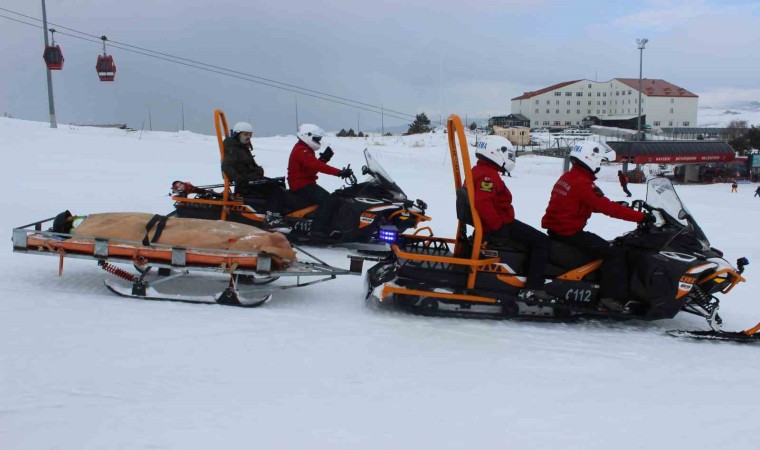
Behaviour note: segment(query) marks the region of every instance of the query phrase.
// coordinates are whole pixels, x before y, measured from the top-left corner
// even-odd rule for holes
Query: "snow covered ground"
[[[112,211],[170,212],[169,187],[175,178],[201,184],[220,181],[216,138],[188,133],[140,132],[62,126],[53,131],[44,123],[0,119],[2,210],[0,226],[8,239],[0,260],[0,449],[151,449],[324,448],[335,449],[512,448],[527,449],[756,448],[757,433],[758,347],[744,345],[678,340],[663,334],[670,328],[705,328],[703,320],[683,316],[654,323],[589,321],[571,324],[431,318],[375,311],[364,306],[362,279],[347,276],[324,284],[279,293],[264,308],[254,309],[127,300],[111,295],[101,284],[106,275],[93,262],[66,260],[63,278],[57,278],[57,260],[11,253],[10,229],[69,209],[76,214]],[[427,200],[437,235],[450,235],[454,228],[454,195],[444,135],[324,140],[335,149],[334,165],[362,166],[361,150],[368,145],[410,197]],[[760,200],[752,197],[755,186],[741,185],[739,194],[730,194],[728,185],[678,186],[677,190],[715,245],[731,259],[746,255],[752,262],[760,252],[756,228],[760,220]],[[560,160],[522,155],[509,183],[519,219],[537,226],[561,167]],[[722,314],[728,329],[745,329],[760,321],[760,277],[752,264],[746,274],[749,281],[724,298]],[[294,137],[254,138],[256,158],[271,175],[283,175]],[[630,224],[595,216],[589,228],[609,238],[630,229]],[[624,198],[615,178],[616,167],[606,167],[599,185],[612,199]],[[324,249],[316,253],[335,265],[348,266],[344,249]],[[324,176],[319,183],[334,189],[340,181]],[[644,198],[644,186],[631,185],[635,197]]]

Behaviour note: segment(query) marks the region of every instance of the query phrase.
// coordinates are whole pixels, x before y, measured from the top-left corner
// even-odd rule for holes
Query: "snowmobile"
[[[652,213],[658,219],[654,224],[640,227],[615,239],[614,244],[626,248],[629,265],[630,298],[622,311],[611,311],[600,304],[600,259],[594,260],[575,248],[553,241],[544,289],[553,297],[547,300],[520,297],[526,280],[528,249],[519,242],[504,240],[489,241],[483,232],[479,216],[474,206],[471,166],[465,135],[459,117],[451,116],[447,121],[449,141],[457,200],[458,227],[455,238],[428,236],[409,236],[393,248],[393,256],[387,261],[379,262],[367,271],[367,301],[377,307],[398,307],[429,315],[484,315],[493,317],[565,320],[588,316],[649,320],[672,318],[681,311],[706,318],[710,331],[671,331],[674,336],[742,341],[760,341],[760,325],[747,331],[734,333],[721,331],[718,293],[727,294],[739,283],[746,280],[741,275],[749,261],[739,257],[735,267],[725,259],[721,251],[712,247],[694,218],[682,203],[670,181],[663,178],[649,180],[646,201],[638,200],[627,206]],[[461,151],[461,162],[456,143],[457,137]]]
[[[172,186],[172,198],[175,202],[175,214],[179,217],[228,220],[282,232],[294,243],[325,245],[336,244],[368,251],[387,252],[389,243],[395,242],[403,231],[416,228],[421,222],[431,220],[425,214],[427,204],[421,200],[411,201],[366,148],[364,152],[366,163],[361,173],[370,177],[365,181],[359,183],[354,175],[346,179],[347,185],[333,192],[335,203],[331,232],[316,239],[310,232],[313,218],[318,206],[305,204],[285,188],[284,178],[267,178],[253,182],[254,192],[243,197],[233,194],[230,181],[223,175],[224,184],[197,187],[187,182],[175,181]],[[222,160],[224,156],[223,138],[229,135],[226,119],[222,110],[215,110],[215,121],[217,137]]]

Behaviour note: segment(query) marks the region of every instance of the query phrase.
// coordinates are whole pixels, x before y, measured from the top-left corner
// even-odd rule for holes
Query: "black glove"
[[[353,170],[347,167],[342,169],[341,169],[338,174],[339,177],[344,179],[353,176]]]
[[[639,222],[639,226],[642,228],[648,228],[652,225],[656,223],[656,217],[650,212],[645,212],[644,214],[644,218]]]
[[[331,159],[334,154],[333,150],[328,146],[323,152],[319,154],[319,160],[325,163],[328,163]]]

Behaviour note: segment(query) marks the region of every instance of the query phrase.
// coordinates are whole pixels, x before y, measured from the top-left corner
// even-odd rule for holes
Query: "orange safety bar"
[[[477,260],[479,256],[483,237],[483,233],[481,221],[478,213],[475,207],[474,192],[474,185],[472,177],[470,160],[468,147],[463,125],[459,116],[452,114],[447,120],[447,127],[449,147],[451,155],[452,165],[452,169],[454,177],[455,191],[463,186],[462,181],[462,170],[464,174],[464,185],[467,191],[474,228],[474,236],[472,250],[470,257],[471,260]],[[467,287],[470,289],[474,288],[477,271],[473,271],[468,277]],[[467,225],[458,221],[456,237],[460,236],[461,228]],[[458,239],[455,245],[455,254],[459,254],[461,244]],[[457,151],[457,139],[459,144],[459,149],[461,153],[461,170],[460,167],[460,157]]]
[[[728,275],[732,276],[732,282],[727,286],[722,288],[720,292],[726,294],[732,290],[739,282],[744,282],[747,280],[733,269],[726,268],[726,269],[719,270],[713,273],[707,277],[698,281],[698,284],[703,284],[709,281],[722,276]]]
[[[473,259],[422,254],[406,252],[400,249],[397,245],[393,244],[392,247],[394,254],[400,258],[418,261],[422,261],[435,262],[447,264],[475,267],[479,267],[499,263],[500,259],[498,258],[480,259]]]
[[[220,154],[220,165],[223,160],[225,155],[223,142],[226,137],[229,137],[229,129],[225,114],[221,109],[216,109],[214,112],[214,118],[217,138]],[[230,185],[229,179],[223,171],[222,172],[224,182],[223,203],[226,205],[229,199]],[[223,205],[221,215],[221,220],[226,220],[228,211],[226,206]]]

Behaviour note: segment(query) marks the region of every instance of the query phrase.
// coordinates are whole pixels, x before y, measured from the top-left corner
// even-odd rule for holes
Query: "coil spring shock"
[[[137,278],[136,276],[130,273],[125,270],[115,266],[106,262],[102,262],[101,268],[107,272],[125,280],[132,282],[136,282]]]

